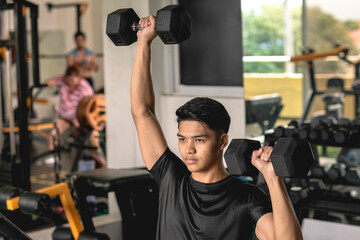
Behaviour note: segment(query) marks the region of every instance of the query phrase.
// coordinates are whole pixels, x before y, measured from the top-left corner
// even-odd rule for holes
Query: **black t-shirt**
[[[265,214],[271,211],[271,204],[267,195],[257,187],[253,185],[245,183],[231,176],[217,182],[208,184],[199,182],[193,179],[185,164],[173,153],[168,148],[151,169],[150,172],[159,186],[159,210],[157,230],[157,239],[181,240],[190,239],[201,239],[236,240],[241,239],[248,240],[259,218]]]

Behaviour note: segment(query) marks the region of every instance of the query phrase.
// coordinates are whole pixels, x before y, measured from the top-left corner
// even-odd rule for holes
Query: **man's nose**
[[[186,153],[189,154],[194,154],[195,152],[194,144],[193,141],[188,141],[186,145]]]

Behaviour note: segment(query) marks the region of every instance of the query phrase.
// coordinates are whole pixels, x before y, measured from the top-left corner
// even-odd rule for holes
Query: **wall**
[[[136,43],[126,47],[116,47],[104,33],[104,73],[108,120],[107,125],[107,146],[109,167],[124,168],[138,166],[144,166],[139,149],[135,130],[130,112],[130,87],[131,71],[136,48]],[[157,106],[156,113],[163,128],[163,130],[169,146],[176,152],[178,152],[176,135],[177,131],[177,126],[175,116],[175,110],[187,100],[193,97],[193,95],[181,96],[172,93],[164,95],[166,88],[173,79],[167,76],[175,76],[168,71],[173,67],[168,55],[171,50],[172,46],[165,46],[157,37],[152,44],[152,57],[151,68]],[[135,1],[129,1],[103,0],[103,23],[106,24],[106,18],[107,14],[117,9],[130,7],[134,8],[139,16],[146,16],[150,13],[155,14],[157,9],[169,4],[169,2],[163,1],[151,1],[151,3],[139,0]],[[245,136],[244,109],[243,98],[222,98],[217,97],[227,108],[233,120],[233,123],[230,130],[230,136],[235,137],[241,137]]]
[[[51,1],[45,0],[33,0],[32,2],[38,5],[39,9],[39,18],[38,22],[39,38],[39,44],[40,54],[66,54],[72,50],[75,46],[73,35],[77,31],[76,12],[75,7],[63,8],[55,8],[49,12],[46,6],[46,3],[50,2],[54,4],[75,3],[88,3],[88,7],[81,17],[81,29],[86,35],[87,47],[99,54],[103,54],[103,42],[102,33],[104,32],[102,22],[100,21],[102,13],[101,1],[95,0],[75,0],[69,1],[55,0]],[[58,59],[42,59],[40,63],[41,81],[45,81],[48,78],[57,74],[61,74],[65,71],[66,63],[66,58],[60,58]],[[98,56],[99,65],[99,69],[94,75],[95,89],[103,88],[103,58]]]

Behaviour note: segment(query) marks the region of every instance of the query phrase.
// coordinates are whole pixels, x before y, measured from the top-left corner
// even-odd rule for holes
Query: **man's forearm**
[[[142,42],[138,42],[137,49],[134,62],[132,74],[131,85],[131,102],[132,110],[133,114],[139,111],[145,110],[149,110],[154,114],[154,109],[155,103],[154,94],[151,77],[150,68],[150,64],[151,52],[149,43]]]
[[[275,236],[277,240],[282,239],[303,239],[300,226],[290,200],[287,193],[285,185],[282,178],[274,178],[266,181],[269,188],[272,205],[273,211],[274,224]]]

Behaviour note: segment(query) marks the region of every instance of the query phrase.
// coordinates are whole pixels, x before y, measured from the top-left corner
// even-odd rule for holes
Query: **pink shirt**
[[[65,80],[65,76],[57,76],[59,77],[55,77],[56,86],[58,86],[60,99],[59,102],[59,117],[60,117],[66,120],[71,121],[75,118],[76,118],[76,111],[78,104],[83,97],[94,94],[93,90],[89,84],[86,80],[82,78],[76,88],[71,92],[70,91],[70,86],[66,84]]]

